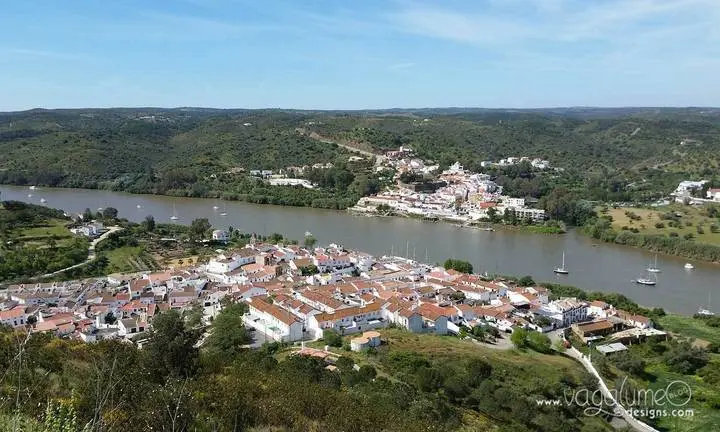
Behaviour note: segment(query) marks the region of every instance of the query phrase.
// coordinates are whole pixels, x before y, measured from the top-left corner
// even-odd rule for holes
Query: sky
[[[0,111],[36,108],[127,107],[176,107],[338,109],[367,109],[401,107],[466,107],[527,108],[573,106],[720,106],[720,0],[366,0],[358,1],[324,0],[25,0],[4,2],[0,14]]]

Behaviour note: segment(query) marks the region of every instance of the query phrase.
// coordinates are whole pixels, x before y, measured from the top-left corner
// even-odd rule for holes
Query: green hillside
[[[715,178],[720,158],[720,115],[714,109],[651,109],[477,110],[467,109],[343,112],[260,110],[144,109],[42,110],[0,114],[0,183],[113,189],[134,192],[216,197],[282,204],[343,208],[362,195],[375,190],[380,179],[369,164],[347,165],[351,147],[377,153],[403,145],[410,146],[423,158],[439,162],[442,167],[458,160],[470,169],[479,171],[481,161],[517,156],[545,159],[564,171],[524,173],[511,170],[485,169],[512,193],[540,198],[554,186],[564,186],[593,201],[651,200],[667,194],[681,178]],[[332,162],[339,168],[315,191],[284,187],[270,187],[248,178],[247,171],[258,169],[278,170],[290,166],[301,166]],[[222,174],[233,169],[232,177]]]

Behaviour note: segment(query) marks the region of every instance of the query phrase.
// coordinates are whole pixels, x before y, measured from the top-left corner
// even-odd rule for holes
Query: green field
[[[702,321],[691,317],[669,314],[660,318],[660,323],[664,330],[673,333],[717,344],[720,344],[720,329],[711,327],[707,325]]]
[[[716,217],[709,217],[707,207],[694,207],[675,204],[669,206],[653,208],[637,208],[631,207],[611,208],[604,212],[600,211],[600,214],[605,214],[612,217],[612,228],[619,232],[625,227],[630,230],[636,229],[639,234],[669,236],[673,233],[677,233],[678,237],[682,238],[690,233],[697,242],[716,245],[720,245],[720,220]],[[670,215],[674,215],[675,220],[663,218],[663,215]],[[718,227],[717,232],[713,233],[713,225]]]
[[[132,272],[144,270],[152,270],[158,267],[150,255],[145,250],[143,246],[125,246],[111,250],[105,253],[109,261],[109,272]]]

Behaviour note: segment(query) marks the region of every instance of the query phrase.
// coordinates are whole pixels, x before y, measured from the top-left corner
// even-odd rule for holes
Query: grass
[[[67,237],[71,237],[72,233],[66,227],[67,221],[59,220],[51,220],[49,224],[46,225],[23,228],[18,231],[18,235],[19,239],[28,238],[26,237],[34,238],[49,237],[53,236],[62,238]]]
[[[157,265],[150,255],[146,253],[144,247],[140,246],[133,247],[129,246],[119,248],[107,251],[106,255],[109,261],[109,272],[113,273],[118,272],[133,272],[143,270],[155,269]]]
[[[720,221],[716,218],[711,218],[706,215],[704,207],[694,207],[674,204],[669,206],[653,208],[634,208],[628,207],[608,209],[606,213],[600,211],[601,215],[608,215],[612,217],[612,227],[619,232],[625,227],[629,229],[636,228],[640,234],[669,236],[671,232],[675,232],[681,238],[688,234],[692,234],[697,242],[720,245],[720,232],[712,233],[710,228],[712,224],[720,226]],[[670,227],[671,220],[663,219],[662,214],[675,213],[682,215],[678,218],[680,227]],[[632,219],[630,215],[637,215],[636,221]],[[703,233],[698,233],[698,226],[702,229]],[[663,224],[663,226],[655,224]]]
[[[628,383],[624,384],[626,390],[631,382],[638,389],[650,389],[659,393],[674,381],[678,381],[689,384],[691,391],[691,398],[687,406],[676,407],[667,402],[653,408],[670,410],[675,409],[694,409],[694,415],[686,417],[673,416],[659,417],[656,426],[662,430],[683,431],[697,431],[716,430],[720,422],[720,411],[713,406],[714,402],[717,398],[717,388],[710,384],[705,382],[698,375],[684,375],[671,371],[663,361],[662,356],[654,353],[643,344],[628,346],[629,350],[634,356],[645,359],[646,363],[645,371],[648,379],[632,378],[628,377]],[[609,386],[617,388],[616,382],[620,382],[627,374],[612,366],[611,368],[616,375],[615,381],[605,379]],[[711,361],[719,361],[720,355],[716,354],[711,354]],[[681,384],[672,384],[677,387]]]
[[[707,326],[704,321],[685,316],[672,314],[669,314],[660,318],[660,323],[664,330],[670,332],[704,341],[720,344],[720,329]]]

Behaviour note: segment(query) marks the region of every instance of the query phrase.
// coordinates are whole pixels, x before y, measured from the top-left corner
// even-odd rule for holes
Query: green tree
[[[92,220],[94,216],[92,211],[88,208],[86,208],[83,213],[82,216],[83,221],[87,222],[88,221]]]
[[[156,223],[154,218],[152,215],[148,215],[145,219],[142,224],[144,229],[149,232],[153,232],[154,231],[156,227]]]
[[[102,213],[103,219],[116,219],[118,215],[118,210],[115,208],[111,207],[107,207],[102,210]]]
[[[487,216],[490,222],[493,223],[497,223],[501,221],[501,218],[498,214],[498,210],[494,207],[490,207],[487,211]]]
[[[444,263],[444,268],[449,270],[450,269],[456,270],[456,271],[470,274],[473,270],[472,264],[467,261],[454,259],[447,259]]]
[[[513,331],[511,335],[511,341],[516,348],[520,349],[524,348],[528,346],[528,331],[522,328],[516,327]]]
[[[110,325],[112,325],[116,323],[117,322],[117,318],[114,314],[113,312],[109,312],[105,315],[104,319],[104,323]]]
[[[199,219],[194,219],[191,223],[189,232],[191,240],[196,241],[204,239],[212,227],[210,223],[207,218],[197,218]]]
[[[533,280],[531,276],[525,275],[527,276],[524,276],[518,280],[518,285],[522,287],[530,287],[535,285],[535,281]]]
[[[199,334],[196,330],[187,328],[185,320],[177,310],[170,310],[154,318],[152,331],[146,349],[148,364],[148,369],[152,371],[152,378],[161,381],[168,377],[184,378],[193,375],[197,367],[198,351],[194,346],[199,338]]]
[[[542,333],[535,331],[530,331],[527,336],[527,343],[529,347],[535,351],[542,353],[548,353],[552,352],[551,345],[551,341],[548,336]]]
[[[315,237],[311,235],[306,235],[303,240],[303,244],[306,249],[311,249],[316,245],[317,241]]]
[[[227,307],[214,319],[211,330],[211,333],[206,342],[207,350],[213,350],[225,356],[231,357],[237,354],[243,345],[251,343],[252,339],[249,335],[244,325],[243,316],[248,310],[247,306],[243,303],[236,303]]]
[[[332,329],[325,329],[323,332],[323,340],[325,344],[334,347],[341,347],[343,340],[341,335],[336,331]]]

